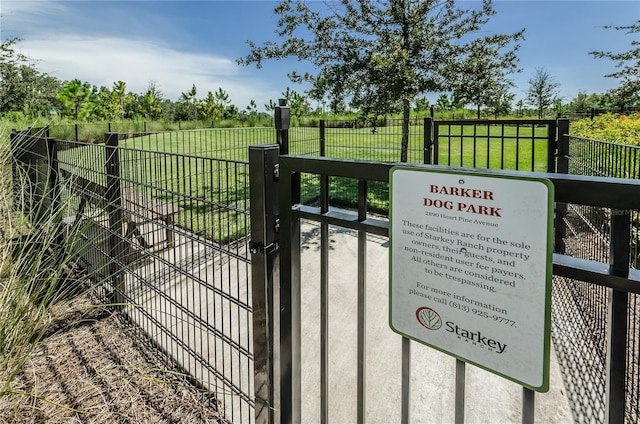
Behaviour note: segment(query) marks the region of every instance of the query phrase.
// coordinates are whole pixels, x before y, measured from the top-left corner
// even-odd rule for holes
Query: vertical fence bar
[[[433,130],[433,161],[432,163],[436,165],[439,164],[439,126],[437,121],[434,121]]]
[[[424,142],[423,157],[423,164],[431,164],[432,146],[432,128],[433,118],[428,117],[424,118],[423,125],[423,138]]]
[[[625,403],[626,357],[626,346],[628,322],[628,292],[609,288],[608,313],[608,322],[606,367],[606,392],[605,419],[607,423],[625,423]],[[629,274],[630,230],[630,211],[612,210],[611,216],[610,271],[612,275],[627,278]]]
[[[329,279],[328,281],[329,237],[328,224],[322,221],[321,226],[320,277],[321,293],[320,320],[321,318],[320,366],[321,375],[320,390],[320,422],[324,424],[328,422],[328,414],[329,406],[328,402],[329,394],[329,336],[328,332],[329,326]],[[329,177],[326,175],[320,175],[320,205],[321,213],[327,213],[329,209]],[[320,157],[326,156],[325,121],[321,119],[319,128],[320,146]]]
[[[465,362],[456,358],[455,390],[455,407],[454,418],[455,424],[464,424],[465,391],[466,373],[466,366]]]
[[[321,157],[327,156],[326,155],[326,121],[324,120],[320,120],[319,125],[319,153]]]
[[[555,122],[548,125],[547,152],[547,172],[556,172],[557,168],[557,162],[560,153],[559,148],[559,144],[564,141],[563,136],[568,138],[569,130],[569,119],[559,119]]]
[[[522,419],[522,424],[534,424],[535,399],[535,392],[527,388],[523,388],[523,396]]]
[[[557,127],[557,140],[555,148],[555,165],[548,164],[548,172],[556,172],[562,174],[569,174],[569,121],[566,119],[559,119]],[[565,203],[555,202],[555,218],[554,251],[560,253],[564,253],[566,248],[565,243],[567,233],[567,229],[565,219],[568,212],[568,205]]]
[[[280,365],[280,378],[281,382],[280,391],[281,423],[301,423],[301,375],[300,362],[301,356],[300,335],[300,224],[298,219],[294,220],[292,214],[292,206],[300,199],[300,174],[287,171],[285,159],[281,157],[280,164],[279,199],[280,224],[279,228],[281,276],[280,287]]]
[[[120,306],[124,300],[122,269],[124,250],[123,227],[123,217],[121,191],[119,151],[118,150],[118,133],[106,133],[105,155],[106,159],[105,165],[107,186],[105,196],[107,204],[107,211],[109,219],[109,274],[111,278],[113,286],[110,301]]]
[[[411,388],[410,384],[411,370],[411,362],[410,347],[411,349],[410,339],[402,336],[402,353],[401,376],[401,424],[409,424],[410,418],[410,398]]]
[[[59,180],[59,167],[57,155],[57,150],[56,139],[46,137],[47,142],[49,169],[49,174],[48,193],[50,201],[50,211],[55,217],[56,224],[60,224],[62,219],[61,212],[62,214],[61,206]],[[64,234],[60,231],[56,237],[57,241],[61,246],[64,241]]]
[[[279,260],[276,227],[278,216],[278,193],[276,169],[279,159],[279,146],[249,146],[250,193],[251,241],[250,247],[251,255],[251,267],[254,368],[255,420],[256,424],[263,424],[279,422],[279,400],[276,396],[280,382],[275,378],[278,364],[274,362],[276,345],[279,339],[278,322],[279,315],[273,312],[279,310],[278,302],[279,288]]]
[[[366,238],[367,232],[359,229],[358,234],[358,322],[357,364],[358,366],[357,377],[357,422],[361,424],[365,422],[366,414],[366,306]],[[358,221],[363,222],[367,217],[367,180],[358,180]]]

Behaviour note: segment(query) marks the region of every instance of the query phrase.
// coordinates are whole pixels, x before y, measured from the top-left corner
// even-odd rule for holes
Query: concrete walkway
[[[329,277],[330,281],[329,332],[330,354],[329,423],[356,423],[357,363],[357,234],[350,230],[330,226],[330,240]],[[367,287],[366,304],[367,320],[366,399],[367,423],[400,423],[401,369],[401,337],[390,329],[388,323],[389,296],[388,265],[388,239],[370,235],[367,244]],[[304,423],[316,423],[319,419],[320,335],[319,248],[319,226],[307,223],[303,227],[304,238],[302,260],[302,384],[303,396],[302,415]],[[411,423],[454,423],[455,358],[413,341],[411,347]],[[521,423],[522,389],[519,385],[467,364],[465,423]],[[549,393],[536,394],[535,423],[573,423],[556,357],[552,350]]]
[[[163,251],[161,261],[157,259],[130,273],[129,287],[135,287],[140,278],[148,279],[163,273],[167,263],[189,262],[188,257],[199,257],[189,272],[166,274],[163,278],[163,296],[143,291],[135,294],[136,303],[148,312],[145,316],[130,310],[132,317],[170,353],[176,361],[211,389],[218,393],[229,418],[238,423],[253,422],[250,409],[240,396],[230,392],[214,373],[205,369],[188,355],[179,354],[182,345],[187,345],[209,361],[245,393],[253,393],[252,364],[228,344],[210,334],[205,337],[199,319],[224,332],[236,344],[251,351],[250,313],[232,302],[222,300],[215,290],[250,304],[250,288],[242,286],[242,282],[250,282],[250,267],[238,260],[208,253],[196,240],[178,236],[175,248]],[[331,226],[329,269],[330,288],[329,423],[356,423],[357,363],[357,233]],[[370,235],[367,244],[367,287],[366,300],[367,322],[366,396],[367,423],[400,423],[401,370],[401,337],[390,329],[388,323],[388,239]],[[305,423],[319,423],[320,389],[320,245],[318,224],[305,222],[302,228],[302,416]],[[411,348],[411,423],[454,423],[455,358],[412,341]],[[467,366],[466,404],[465,413],[467,423],[521,423],[522,387],[473,366]],[[552,354],[550,392],[536,395],[535,423],[573,423],[554,351]],[[158,323],[172,331],[174,338],[161,334]],[[192,274],[200,280],[210,282],[210,287],[195,283]],[[165,301],[167,294],[174,298],[172,302]]]

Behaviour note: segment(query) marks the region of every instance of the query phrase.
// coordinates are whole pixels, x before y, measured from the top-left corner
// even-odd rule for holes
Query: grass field
[[[176,224],[221,243],[230,242],[248,233],[249,185],[248,146],[259,144],[274,144],[276,132],[271,128],[244,128],[152,133],[120,140],[119,147],[120,175],[124,186],[179,206],[181,210],[175,220]],[[438,146],[438,164],[481,168],[547,171],[547,149],[546,128],[500,126],[470,127],[458,125],[441,128]],[[327,128],[325,135],[325,155],[329,157],[394,162],[399,160],[401,132],[400,127],[384,127],[373,130],[369,128]],[[60,149],[59,158],[62,167],[106,185],[106,177],[104,169],[105,149],[102,144],[90,144],[80,148]],[[320,155],[319,129],[295,127],[290,129],[290,154]],[[358,183],[340,178],[330,178],[331,201],[336,205],[349,206],[355,203]],[[423,126],[411,126],[408,155],[410,163],[423,163],[424,147]],[[370,183],[368,195],[372,211],[384,213],[388,206],[388,188],[386,184]],[[312,201],[319,196],[319,178],[307,175],[303,179],[303,201]]]

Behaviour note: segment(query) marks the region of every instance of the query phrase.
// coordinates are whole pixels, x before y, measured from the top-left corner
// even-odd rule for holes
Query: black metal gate
[[[256,422],[284,422],[327,421],[336,404],[341,402],[354,403],[356,417],[342,417],[344,421],[357,417],[357,422],[364,422],[371,404],[366,403],[372,389],[367,390],[368,351],[366,335],[371,314],[367,309],[368,291],[374,290],[368,283],[367,236],[389,237],[387,217],[370,213],[368,197],[370,184],[388,185],[391,163],[280,155],[278,146],[253,146],[250,161],[252,192],[260,193],[252,201],[252,210],[253,270],[254,323],[262,323],[260,327],[254,326],[255,371],[265,390],[256,393]],[[630,370],[627,360],[627,298],[640,293],[640,272],[629,268],[629,248],[631,239],[630,212],[640,210],[640,181],[531,172],[495,171],[511,175],[527,175],[548,178],[554,184],[556,208],[555,231],[556,237],[553,261],[554,285],[560,280],[604,287],[609,293],[606,381],[606,421],[623,422],[625,418],[625,376]],[[357,374],[357,388],[354,399],[336,398],[327,376],[331,370],[329,320],[329,273],[338,272],[330,264],[330,228],[349,229],[357,238],[357,248],[350,253],[358,273],[353,282],[357,293],[357,356],[353,362],[353,373]],[[610,264],[568,256],[564,251],[566,234],[565,225],[566,204],[590,205],[611,210],[610,237]],[[301,278],[302,224],[303,220],[317,223],[319,236],[317,259],[319,278],[318,292],[320,331],[316,344],[304,348],[319,351],[319,382],[305,382],[305,368],[316,365],[305,363],[301,340],[307,329],[301,325],[308,311],[303,310],[301,292],[307,283]],[[410,422],[411,404],[416,402],[420,387],[410,387],[411,375],[420,365],[411,362],[412,342],[403,338],[400,358],[402,372],[388,377],[401,379],[401,393],[391,396],[399,400],[397,410],[402,422]],[[331,206],[329,178],[349,179],[357,189],[357,203],[352,209]],[[456,400],[442,407],[455,411],[456,423],[464,420],[465,381],[464,363],[456,363],[456,379],[441,383],[455,385]],[[318,383],[317,415],[305,416],[302,410],[302,399],[308,395],[303,387]],[[522,422],[534,422],[534,394],[525,388],[522,401]],[[318,201],[310,205],[300,201],[306,181],[320,181]],[[567,137],[560,137],[558,149],[548,155],[549,168],[555,170],[556,164],[551,159],[558,153],[560,165],[564,167]]]

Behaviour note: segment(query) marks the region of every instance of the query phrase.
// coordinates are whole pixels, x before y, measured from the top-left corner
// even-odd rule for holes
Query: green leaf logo
[[[420,324],[426,328],[430,330],[438,330],[442,325],[442,320],[438,313],[434,310],[428,307],[421,307],[416,310],[416,317]]]

